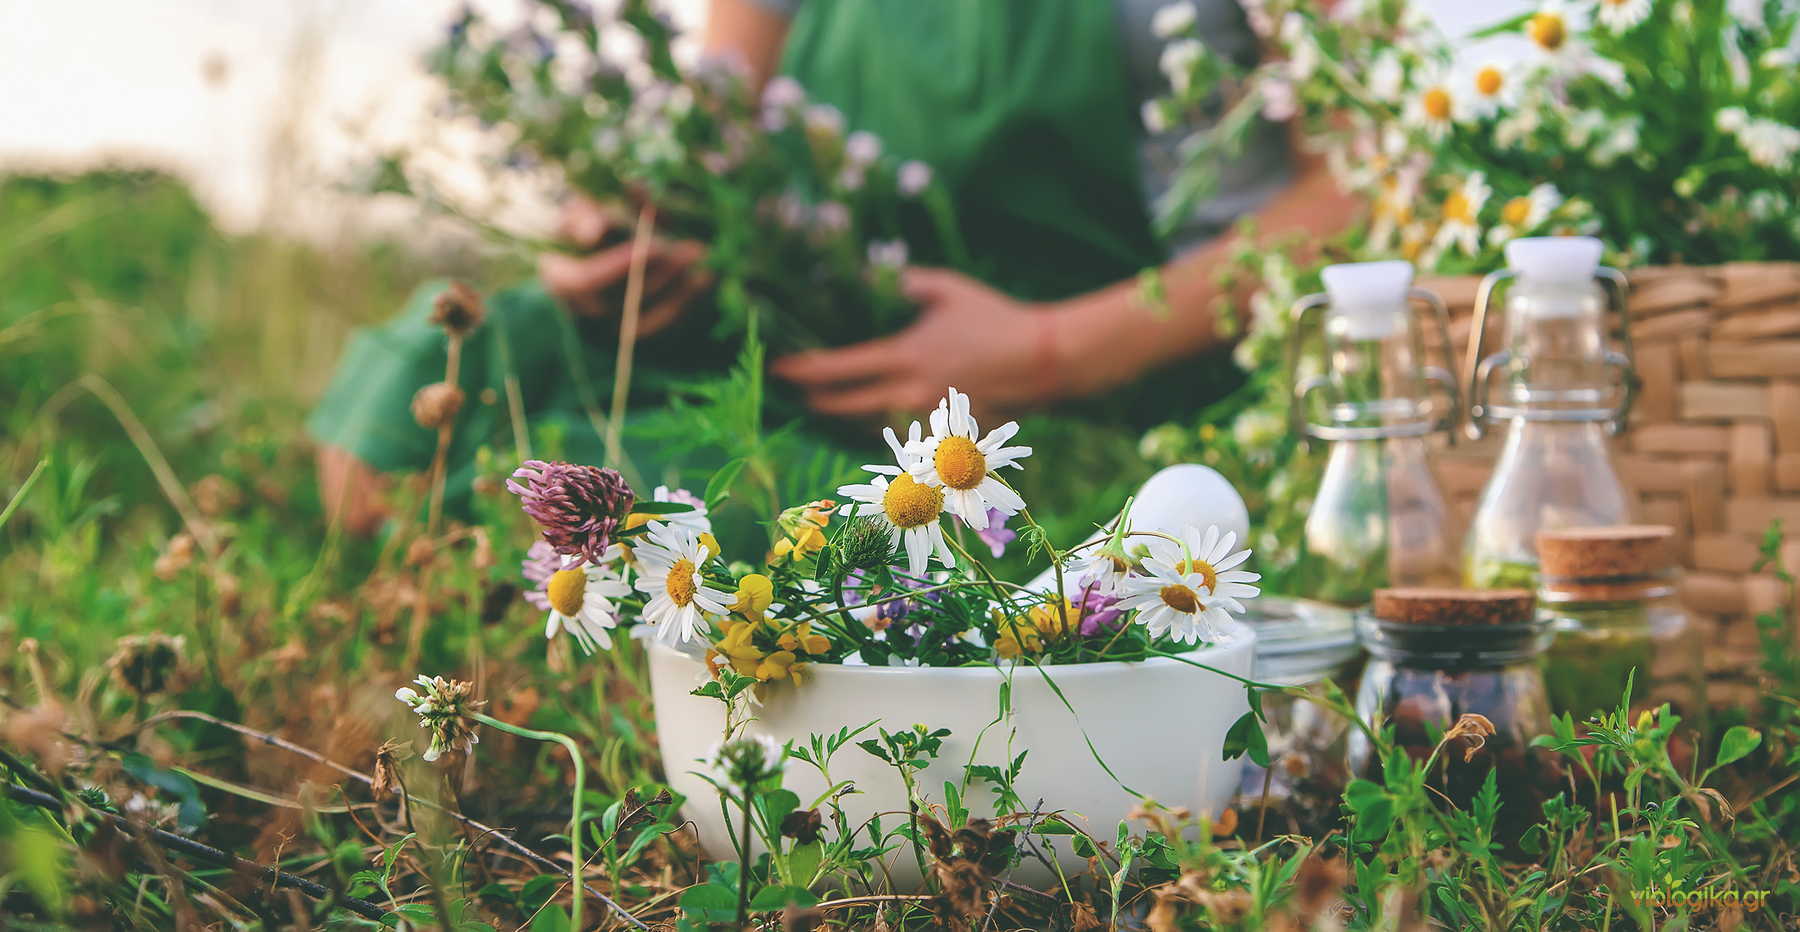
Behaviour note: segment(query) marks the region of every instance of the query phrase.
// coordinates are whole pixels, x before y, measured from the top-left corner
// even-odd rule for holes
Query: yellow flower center
[[[1530,39],[1544,49],[1554,51],[1561,48],[1567,39],[1567,26],[1563,17],[1558,13],[1540,12],[1533,15],[1528,22],[1526,31]]]
[[[684,558],[677,561],[671,568],[666,579],[666,591],[670,599],[678,606],[685,607],[693,601],[696,591],[694,579],[695,566],[692,561]]]
[[[1462,190],[1456,190],[1446,197],[1443,207],[1443,214],[1447,220],[1469,223],[1474,221],[1473,204]]]
[[[943,495],[942,490],[916,482],[910,475],[903,473],[893,479],[884,494],[882,504],[888,520],[897,527],[904,529],[919,527],[936,520],[943,508]]]
[[[1182,560],[1176,564],[1176,571],[1184,576],[1195,572],[1202,576],[1202,583],[1209,592],[1216,592],[1218,580],[1217,571],[1209,562],[1200,560]]]
[[[938,475],[945,485],[953,489],[968,490],[976,488],[987,475],[987,467],[985,457],[971,439],[959,436],[950,436],[941,441],[934,456],[934,465]]]
[[[1474,82],[1478,92],[1484,96],[1491,97],[1497,95],[1502,89],[1505,83],[1503,74],[1497,67],[1487,66],[1480,69],[1476,74]]]
[[[1163,587],[1159,594],[1164,604],[1177,611],[1187,614],[1196,614],[1200,609],[1200,600],[1194,590],[1184,585],[1177,585],[1171,584]]]
[[[1448,120],[1451,114],[1452,98],[1448,91],[1441,87],[1432,87],[1424,92],[1422,99],[1423,110],[1429,117],[1435,120]]]
[[[1503,222],[1514,227],[1522,227],[1529,217],[1532,205],[1529,197],[1521,196],[1510,199],[1503,207],[1501,213]]]
[[[561,569],[554,573],[549,579],[546,586],[546,593],[552,607],[558,614],[569,617],[577,615],[583,607],[586,583],[586,574],[580,567]]]

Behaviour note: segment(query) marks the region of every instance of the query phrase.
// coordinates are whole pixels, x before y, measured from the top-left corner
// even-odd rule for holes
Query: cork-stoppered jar
[[[1692,715],[1705,709],[1699,635],[1678,597],[1679,575],[1671,549],[1673,529],[1662,525],[1621,525],[1540,532],[1536,540],[1540,562],[1539,612],[1555,634],[1543,661],[1552,710],[1582,720],[1619,706],[1629,678],[1632,685],[1632,706],[1639,709],[1667,702]]]
[[[1428,782],[1456,806],[1466,809],[1492,771],[1503,803],[1499,836],[1511,839],[1537,818],[1543,801],[1559,789],[1562,771],[1553,752],[1531,746],[1532,739],[1550,731],[1550,708],[1539,658],[1549,642],[1549,626],[1537,616],[1533,594],[1526,589],[1488,590],[1413,588],[1377,590],[1369,612],[1358,617],[1358,636],[1370,654],[1357,697],[1357,714],[1375,729],[1392,727],[1395,744],[1417,762],[1432,761]],[[1354,731],[1349,740],[1349,762],[1353,773],[1375,777],[1381,767],[1366,736]],[[1480,716],[1477,725],[1492,732],[1444,741],[1443,736],[1467,716]]]

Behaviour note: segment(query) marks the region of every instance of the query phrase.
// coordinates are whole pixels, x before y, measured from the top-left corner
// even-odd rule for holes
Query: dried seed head
[[[427,384],[416,392],[411,403],[411,411],[417,423],[426,430],[437,430],[451,425],[464,403],[464,393],[459,387],[445,382]]]
[[[181,637],[158,633],[143,635],[133,635],[120,638],[107,665],[115,682],[138,697],[154,695],[164,691],[180,664],[184,642]]]
[[[409,566],[422,567],[429,563],[436,551],[436,543],[430,536],[420,535],[412,540],[408,546],[404,562]]]
[[[429,321],[443,329],[447,335],[453,338],[461,338],[481,325],[485,319],[486,309],[480,294],[463,282],[454,281],[436,298]]]
[[[209,474],[196,482],[190,491],[196,506],[205,516],[216,518],[235,510],[243,504],[243,494],[236,484],[223,476],[216,474]]]
[[[370,786],[372,794],[377,801],[384,800],[392,796],[398,784],[396,769],[397,765],[393,755],[395,744],[390,741],[382,744],[376,751]]]
[[[171,537],[155,562],[153,569],[156,577],[164,581],[170,581],[191,565],[196,545],[195,539],[188,532],[180,532]]]
[[[1496,730],[1491,720],[1479,714],[1473,713],[1464,713],[1444,735],[1442,743],[1447,745],[1454,740],[1461,739],[1464,743],[1464,763],[1472,761],[1474,756],[1485,746],[1486,738],[1495,734]]]

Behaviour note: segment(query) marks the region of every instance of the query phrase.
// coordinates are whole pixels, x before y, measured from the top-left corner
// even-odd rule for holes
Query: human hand
[[[539,257],[539,275],[546,289],[578,315],[601,316],[622,306],[634,248],[632,237],[624,233],[625,225],[610,217],[599,203],[577,196],[563,203],[559,232],[572,243],[590,252],[582,256],[547,252]],[[673,323],[683,311],[687,302],[710,285],[710,278],[700,264],[706,254],[703,245],[690,241],[670,241],[652,237],[645,260],[642,310],[639,320],[639,334],[647,336]]]
[[[902,272],[901,285],[906,295],[921,306],[918,320],[896,334],[844,347],[796,353],[774,361],[773,373],[803,388],[809,406],[822,413],[840,416],[877,416],[899,411],[930,410],[952,385],[976,398],[994,415],[1023,410],[1053,401],[1069,392],[1056,346],[1056,310],[1015,299],[961,273],[945,269],[909,268]]]

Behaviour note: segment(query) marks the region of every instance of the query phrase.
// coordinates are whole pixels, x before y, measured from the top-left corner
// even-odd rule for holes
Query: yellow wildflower
[[[837,506],[835,501],[827,499],[812,502],[807,505],[785,510],[778,516],[777,523],[786,536],[776,542],[767,562],[776,563],[789,559],[799,559],[818,552],[828,543],[823,530],[828,523],[832,510]]]
[[[812,655],[827,653],[831,646],[828,637],[811,632],[810,622],[805,622],[782,634],[778,640],[779,646],[784,650],[801,652]]]
[[[752,619],[762,617],[772,603],[773,595],[772,581],[767,575],[753,573],[741,578],[734,600],[728,607],[730,611]]]
[[[1034,654],[1040,652],[1043,646],[1042,641],[1037,632],[1026,620],[1019,618],[1001,621],[994,646],[998,655],[1003,658],[1012,659],[1028,653]]]
[[[751,621],[727,620],[725,624],[723,637],[709,653],[708,664],[715,672],[719,665],[714,658],[721,658],[729,662],[733,669],[743,675],[757,675],[758,668],[765,656],[764,652],[754,644],[753,638],[759,626],[758,622]]]
[[[1054,604],[1046,603],[1035,606],[1029,611],[1029,620],[1032,627],[1046,640],[1053,641],[1060,639],[1078,626],[1081,612],[1065,597],[1060,608]]]
[[[757,666],[753,675],[759,680],[766,682],[791,678],[798,685],[800,669],[804,666],[798,662],[795,654],[791,651],[781,650],[770,654]]]

